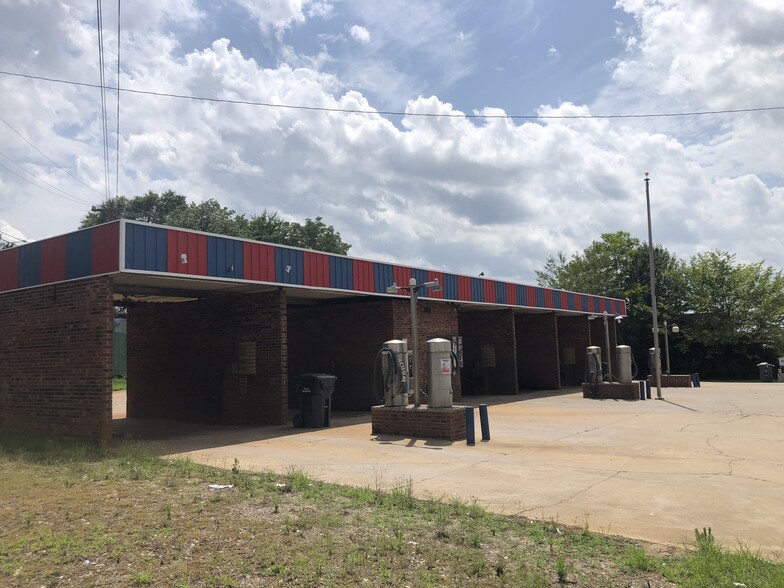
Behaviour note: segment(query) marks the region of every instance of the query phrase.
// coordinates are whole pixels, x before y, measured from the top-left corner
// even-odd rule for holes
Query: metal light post
[[[411,276],[408,287],[399,287],[395,283],[386,289],[388,294],[397,294],[401,289],[410,291],[410,305],[411,327],[413,342],[413,346],[412,351],[413,355],[412,368],[414,384],[414,402],[416,407],[420,406],[419,372],[418,367],[418,331],[417,308],[418,294],[419,290],[430,287],[435,291],[441,290],[440,284],[437,278],[432,281],[417,285],[415,278]]]
[[[656,298],[655,285],[655,268],[650,205],[649,186],[649,173],[645,172],[645,186],[647,211],[648,233],[649,265],[651,293],[652,313],[652,319],[654,338],[654,364],[655,380],[657,391],[657,399],[663,399],[661,388],[661,371],[660,352],[658,336],[658,322]]]
[[[671,375],[670,360],[668,340],[668,336],[669,332],[667,320],[664,321],[665,341],[666,370],[666,374]],[[679,333],[679,328],[677,324],[672,324],[672,333]]]
[[[610,347],[609,329],[608,322],[608,315],[607,311],[604,311],[603,316],[604,325],[605,333],[605,343],[607,351],[608,382],[612,384],[612,353]]]

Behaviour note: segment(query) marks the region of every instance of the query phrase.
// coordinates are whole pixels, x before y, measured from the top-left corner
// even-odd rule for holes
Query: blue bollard
[[[646,380],[646,393],[647,399],[651,399],[651,384],[652,384],[650,380]]]
[[[640,400],[645,400],[646,398],[646,385],[644,381],[640,381],[638,382],[639,386],[639,394]]]
[[[475,435],[474,412],[474,407],[469,405],[466,409],[466,439],[467,445],[475,445]]]
[[[480,424],[481,425],[482,439],[484,441],[489,441],[490,439],[489,423],[488,414],[488,409],[486,404],[479,404]]]

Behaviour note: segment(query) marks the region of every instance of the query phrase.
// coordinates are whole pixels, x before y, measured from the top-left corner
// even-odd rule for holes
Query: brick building
[[[374,359],[384,340],[410,337],[410,311],[408,293],[388,294],[386,289],[394,283],[405,286],[413,276],[419,284],[438,278],[442,291],[422,290],[418,306],[419,366],[424,375],[425,341],[431,337],[462,338],[463,369],[452,380],[456,400],[463,394],[516,394],[525,389],[554,389],[581,383],[584,369],[584,348],[591,342],[604,346],[602,321],[587,321],[591,314],[625,315],[625,303],[619,300],[384,263],[123,220],[0,251],[0,426],[75,436],[106,443],[111,437],[112,330],[115,305],[128,306],[128,416],[201,422],[283,424],[298,401],[293,384],[296,373],[325,372],[339,377],[333,407],[366,410],[376,402],[371,383]],[[611,348],[616,334],[611,328]]]

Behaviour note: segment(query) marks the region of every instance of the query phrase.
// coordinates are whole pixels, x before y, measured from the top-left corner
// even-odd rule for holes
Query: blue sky
[[[353,255],[529,282],[550,254],[580,251],[604,232],[623,230],[646,237],[643,173],[651,172],[655,239],[683,258],[714,247],[735,252],[743,262],[762,260],[783,269],[784,174],[784,111],[670,118],[615,119],[464,119],[454,114],[561,116],[677,112],[783,106],[784,6],[775,0],[494,1],[243,0],[213,2],[140,0],[123,5],[121,83],[123,88],[283,104],[440,115],[430,117],[308,112],[178,100],[134,94],[121,94],[118,170],[115,166],[115,93],[109,92],[110,194],[132,195],[172,188],[197,201],[212,197],[248,216],[266,208],[294,221],[321,215],[351,243]],[[99,93],[94,89],[1,75],[0,145],[0,233],[32,239],[68,232],[106,192]],[[26,3],[0,1],[0,70],[93,83],[99,82],[95,5],[42,0]],[[106,71],[109,86],[116,82],[116,3],[103,3]]]

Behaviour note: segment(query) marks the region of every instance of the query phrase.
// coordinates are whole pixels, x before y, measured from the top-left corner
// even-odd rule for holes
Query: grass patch
[[[751,586],[784,586],[784,567],[744,549],[729,551],[717,545],[708,529],[696,534],[694,548],[666,557],[650,554],[642,543],[594,534],[586,528],[567,528],[555,521],[540,522],[489,513],[477,505],[453,500],[416,500],[411,480],[398,480],[390,493],[374,488],[348,488],[319,482],[294,469],[282,475],[245,470],[237,460],[225,470],[201,466],[186,460],[163,460],[153,457],[142,443],[126,440],[108,449],[73,441],[0,431],[0,476],[3,481],[3,506],[0,510],[0,585],[69,586],[75,585],[180,586],[318,585],[333,586],[582,586],[734,586],[733,581]],[[209,484],[233,484],[232,489],[212,490]]]
[[[112,390],[114,391],[127,390],[127,380],[125,376],[114,376],[112,382]]]

